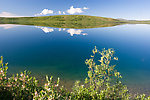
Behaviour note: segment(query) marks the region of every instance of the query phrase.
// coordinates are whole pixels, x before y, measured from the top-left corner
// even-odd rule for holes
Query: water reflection
[[[35,26],[37,28],[42,29],[43,32],[48,33],[55,31],[58,31],[56,30],[61,31],[65,31],[71,35],[71,36],[78,35],[88,35],[88,34],[83,32],[83,30],[79,29],[73,29],[59,28],[53,28],[47,27]]]
[[[55,30],[53,28],[49,28],[45,27],[36,26],[36,28],[40,28],[41,29],[46,33],[53,32]]]
[[[16,27],[18,25],[6,24],[0,24],[0,28],[1,27],[4,29],[8,29]]]
[[[94,46],[97,46],[100,50],[103,48],[112,48],[116,51],[115,55],[119,57],[119,61],[117,63],[117,70],[121,73],[125,80],[125,84],[129,85],[130,87],[134,86],[135,87],[141,86],[141,87],[150,89],[150,61],[149,63],[150,55],[150,45],[149,47],[150,41],[150,29],[149,25],[122,25],[114,27],[101,28],[85,29],[78,29],[60,28],[42,27],[28,26],[24,26],[14,25],[14,29],[10,29],[12,25],[7,24],[0,25],[0,41],[1,45],[0,52],[0,56],[2,55],[6,59],[5,61],[9,62],[9,73],[18,73],[18,71],[29,70],[33,73],[38,76],[43,75],[42,79],[46,75],[50,75],[61,78],[70,80],[74,80],[78,79],[83,78],[87,75],[87,67],[84,63],[85,59],[89,57]],[[88,32],[88,36],[83,36],[84,34],[87,35]]]
[[[63,31],[70,34],[71,36],[78,35],[89,35],[83,31],[84,30],[78,29],[70,29],[66,28],[68,29],[64,28],[56,28],[46,27],[38,26],[34,26],[37,28],[41,29],[43,32],[48,33],[55,31]],[[0,24],[0,28],[1,27],[4,29],[8,29],[13,28],[17,26],[21,26],[20,25],[6,24]]]
[[[68,29],[67,32],[70,33],[71,36],[75,35],[73,34],[80,35],[80,34],[83,35],[87,35],[87,33],[83,33],[82,34],[83,30],[77,29]]]

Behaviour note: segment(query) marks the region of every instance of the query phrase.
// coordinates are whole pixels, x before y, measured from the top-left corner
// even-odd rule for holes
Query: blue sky
[[[65,14],[69,15],[70,14],[78,14],[89,15],[107,17],[116,18],[133,19],[137,19],[141,20],[146,19],[150,19],[150,12],[149,14],[150,8],[150,0],[0,0],[0,16],[32,16],[36,15],[40,16],[45,14],[46,15],[52,15]],[[84,7],[90,9],[83,9]],[[71,8],[69,7],[73,6],[73,8]],[[45,11],[42,13],[43,9]],[[44,12],[48,12],[48,14],[47,14]],[[75,8],[80,8],[78,9]]]

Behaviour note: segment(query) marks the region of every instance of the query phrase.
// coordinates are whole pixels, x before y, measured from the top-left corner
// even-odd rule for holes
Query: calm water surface
[[[117,68],[121,73],[124,79],[124,83],[130,86],[137,86],[145,88],[150,89],[150,47],[150,25],[146,25],[122,25],[118,26],[101,28],[85,29],[71,29],[57,28],[33,26],[5,25],[0,25],[0,44],[1,46],[0,51],[0,55],[4,56],[5,61],[9,62],[9,73],[16,73],[25,70],[30,70],[33,74],[38,76],[51,75],[62,78],[60,79],[73,80],[84,79],[87,75],[87,71],[88,69],[84,62],[86,58],[89,58],[92,52],[91,51],[96,45],[98,49],[107,48],[114,48],[116,52],[116,56],[118,56],[119,60],[117,63]]]

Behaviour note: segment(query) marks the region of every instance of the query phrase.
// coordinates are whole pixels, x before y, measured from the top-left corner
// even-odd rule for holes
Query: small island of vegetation
[[[65,28],[73,28],[77,29],[90,28],[107,27],[108,27],[124,24],[149,24],[150,22],[150,21],[143,21],[129,20],[125,20],[117,19],[102,17],[93,16],[83,15],[57,15],[53,16],[49,16],[35,17],[14,17],[10,18],[0,17],[0,24],[13,24],[26,25],[43,26],[48,27]]]
[[[34,17],[24,17],[8,18],[0,18],[0,23],[3,24],[12,24],[27,25],[44,26],[48,27],[65,28],[75,28],[77,29],[88,28],[105,27],[118,25],[122,23],[122,22],[118,21],[120,20],[110,18],[100,17],[93,16],[81,15],[58,15],[54,16],[50,16]]]

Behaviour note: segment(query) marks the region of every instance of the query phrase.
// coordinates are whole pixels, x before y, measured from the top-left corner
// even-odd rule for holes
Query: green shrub
[[[116,60],[119,58],[115,57],[114,56],[114,51],[111,49],[106,50],[104,49],[101,53],[95,46],[95,49],[93,49],[93,54],[90,59],[87,59],[85,63],[87,64],[89,69],[88,74],[88,78],[85,79],[85,84],[80,86],[79,87],[79,82],[76,82],[75,86],[74,87],[73,92],[75,96],[76,99],[86,98],[95,99],[128,99],[129,97],[129,95],[127,87],[120,82],[122,81],[119,81],[119,77],[120,79],[121,77],[120,73],[115,70],[115,65],[110,65],[110,64],[112,60]],[[98,56],[98,57],[95,56],[99,55]]]
[[[3,57],[1,57],[0,64],[0,100],[21,100],[19,99],[28,100],[79,100],[122,100],[120,99],[127,100],[131,99],[138,100],[150,100],[150,96],[146,98],[145,94],[134,96],[136,97],[131,96],[126,86],[121,83],[120,78],[123,78],[122,77],[119,72],[118,73],[116,69],[115,71],[115,65],[111,65],[119,58],[115,57],[114,56],[114,51],[115,50],[111,49],[100,51],[95,47],[92,52],[91,58],[86,60],[85,62],[89,69],[88,73],[88,77],[85,80],[83,84],[78,81],[76,81],[74,86],[73,87],[71,92],[67,91],[64,87],[59,85],[59,83],[60,79],[58,77],[57,83],[53,82],[53,78],[51,75],[50,79],[47,75],[46,78],[46,82],[43,87],[39,85],[38,82],[35,77],[31,77],[29,72],[25,71],[20,73],[21,74],[12,75],[11,77],[7,77],[7,68],[8,70],[7,63],[3,65]]]

